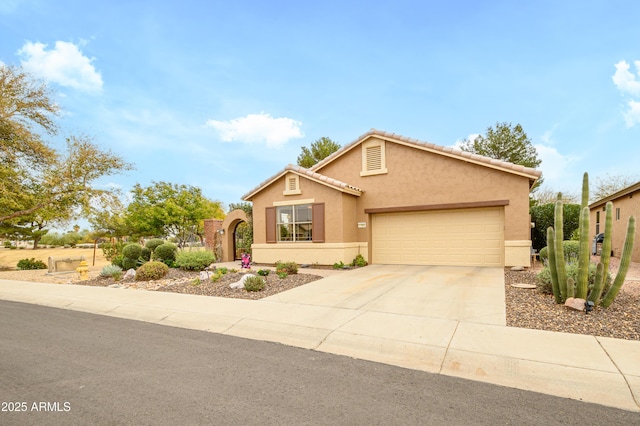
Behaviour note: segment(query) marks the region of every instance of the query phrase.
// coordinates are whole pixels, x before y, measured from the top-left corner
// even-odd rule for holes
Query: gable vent
[[[379,144],[375,146],[367,147],[366,150],[366,171],[380,170],[382,167],[382,148]]]
[[[288,190],[291,191],[295,191],[297,188],[297,179],[294,177],[290,177],[288,180]]]

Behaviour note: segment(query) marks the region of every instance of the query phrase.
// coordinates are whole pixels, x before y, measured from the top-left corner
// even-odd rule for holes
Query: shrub
[[[161,262],[155,261],[150,261],[140,266],[137,271],[135,277],[136,281],[143,281],[156,280],[164,277],[168,273],[169,267],[165,264]]]
[[[122,254],[123,254],[125,258],[134,259],[136,260],[141,257],[142,251],[142,247],[140,244],[134,243],[130,243],[123,247]]]
[[[341,260],[340,262],[333,263],[333,269],[343,269],[345,265],[344,264]]]
[[[217,282],[222,276],[223,275],[219,272],[215,272],[217,273],[210,277],[210,280],[213,282]]]
[[[564,258],[567,263],[577,263],[578,259],[579,251],[579,241],[565,240],[563,242]],[[546,265],[548,260],[548,247],[543,247],[539,253],[540,261]]]
[[[152,252],[149,248],[145,247],[142,247],[142,249],[140,259],[141,259],[146,262],[150,261]]]
[[[217,269],[217,272],[222,275],[224,275],[228,273],[228,269],[225,267],[221,267]]]
[[[352,263],[352,266],[361,267],[363,267],[367,265],[367,262],[361,254],[358,254],[354,259]]]
[[[277,262],[276,265],[276,269],[279,270],[283,271],[290,275],[297,274],[298,270],[298,265],[294,262]]]
[[[113,260],[118,256],[122,254],[122,250],[125,245],[121,242],[112,243],[108,242],[101,243],[101,248],[103,252],[105,258],[113,263]]]
[[[35,258],[32,258],[28,259],[21,259],[17,264],[17,268],[20,270],[29,270],[46,269],[48,268],[46,264],[40,260],[36,260]]]
[[[546,294],[553,294],[551,280],[551,274],[549,268],[545,267],[537,276],[537,283],[539,290]],[[570,263],[566,265],[566,270],[567,278],[572,278],[577,283],[578,267],[577,263]],[[595,280],[596,268],[596,264],[590,264],[588,271],[588,284],[589,290],[591,290]],[[611,284],[611,276],[608,272],[607,275],[604,286],[603,295],[608,290]]]
[[[283,270],[276,270],[276,272],[277,276],[281,279],[287,278],[288,274]]]
[[[257,276],[252,276],[254,277],[248,277],[245,281],[244,288],[248,291],[254,292],[263,290],[265,286],[265,284],[262,278]]]
[[[124,256],[121,254],[120,254],[116,256],[111,260],[111,264],[114,265],[118,266],[122,269],[125,269],[123,264],[124,262]]]
[[[176,257],[176,266],[184,270],[195,271],[201,271],[215,261],[215,257],[213,253],[209,251],[180,251]]]
[[[266,269],[261,269],[257,271],[257,274],[261,276],[268,276],[270,272],[270,270]]]
[[[155,248],[153,255],[153,259],[166,263],[168,261],[175,262],[176,258],[177,246],[171,243],[163,243]]]
[[[135,269],[138,265],[138,263],[137,259],[127,258],[129,257],[123,257],[121,266],[123,270]]]
[[[150,240],[145,243],[145,247],[154,252],[157,247],[165,243],[165,241],[161,239],[157,238],[155,238]]]
[[[121,267],[116,265],[107,265],[105,266],[104,266],[100,273],[101,278],[102,277],[111,277],[117,281],[122,277],[122,271],[123,271]]]

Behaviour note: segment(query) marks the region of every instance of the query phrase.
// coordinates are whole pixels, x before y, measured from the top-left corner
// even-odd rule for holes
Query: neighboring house
[[[245,195],[242,199],[253,202],[254,242],[252,246],[253,260],[258,263],[273,263],[279,260],[302,263],[330,265],[339,262],[349,263],[359,254],[373,264],[473,265],[484,266],[530,266],[530,238],[529,191],[541,174],[537,170],[376,130],[371,130],[309,169],[289,165]]]
[[[605,225],[606,203],[610,201],[613,205],[612,216],[612,249],[614,257],[620,257],[623,249],[629,217],[633,215],[636,219],[640,219],[640,182],[638,182],[589,205],[590,213],[590,235],[593,236],[604,232]],[[640,232],[637,224],[636,226],[636,242],[632,254],[632,261],[636,262],[640,262],[640,245],[638,236]]]

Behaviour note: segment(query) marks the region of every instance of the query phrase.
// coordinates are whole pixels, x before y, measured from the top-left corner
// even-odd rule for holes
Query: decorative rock
[[[534,284],[520,283],[514,283],[510,285],[512,286],[511,287],[526,289],[534,289],[538,287]]]
[[[525,268],[522,266],[515,266],[511,268],[511,271],[524,271]]]
[[[251,277],[255,277],[255,275],[251,274],[246,274],[242,276],[242,277],[239,281],[232,283],[228,286],[231,288],[237,289],[244,288],[246,280]]]
[[[134,279],[136,275],[136,271],[132,268],[132,269],[127,270],[123,277],[123,280],[132,279]]]
[[[565,306],[568,308],[573,309],[579,311],[584,311],[585,307],[585,299],[577,298],[568,298],[565,302]]]
[[[211,264],[204,269],[206,271],[216,271],[216,267],[217,268],[213,262],[212,264]]]
[[[122,288],[122,286],[118,284],[112,284],[107,287],[111,288]]]
[[[203,281],[209,280],[213,274],[209,271],[205,270],[200,272],[199,277],[200,280]]]

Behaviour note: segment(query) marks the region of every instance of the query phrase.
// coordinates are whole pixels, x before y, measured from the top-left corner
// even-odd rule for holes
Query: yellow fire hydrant
[[[81,281],[88,280],[89,278],[88,272],[89,272],[87,261],[83,260],[82,262],[81,260],[79,267],[75,269],[80,275],[80,279]]]

